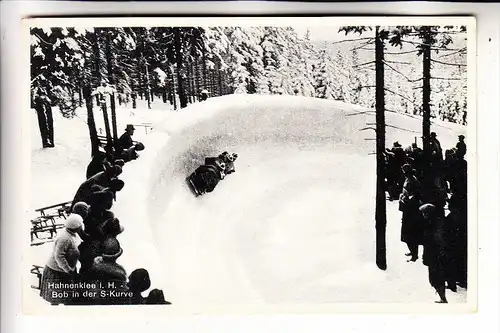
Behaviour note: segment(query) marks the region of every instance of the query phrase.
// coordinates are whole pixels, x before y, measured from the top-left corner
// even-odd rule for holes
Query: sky
[[[345,32],[338,32],[339,27],[312,26],[306,27],[308,26],[293,26],[294,29],[300,37],[303,37],[309,28],[310,34],[310,40],[318,40],[339,41],[345,39],[350,39],[355,37],[352,35],[345,36]]]

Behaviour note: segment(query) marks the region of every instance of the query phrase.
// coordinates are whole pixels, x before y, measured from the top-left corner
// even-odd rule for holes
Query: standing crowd
[[[405,150],[397,141],[386,151],[387,181],[387,189],[390,200],[399,200],[399,209],[402,213],[401,241],[407,244],[409,262],[417,262],[419,255],[419,245],[423,246],[423,264],[428,267],[430,285],[436,290],[440,298],[438,303],[447,303],[445,289],[457,292],[457,285],[467,289],[467,162],[465,158],[467,150],[463,135],[459,136],[456,146],[445,151],[444,158],[440,142],[437,138],[436,133],[432,132],[428,152],[426,153],[414,143]]]
[[[70,208],[70,215],[66,218],[64,227],[58,234],[55,240],[52,252],[43,271],[40,295],[53,305],[61,304],[72,305],[143,304],[172,304],[165,300],[162,289],[152,289],[146,298],[141,294],[148,290],[151,284],[148,271],[143,268],[136,269],[129,274],[117,261],[123,253],[118,237],[125,230],[120,221],[111,210],[119,192],[125,185],[119,177],[126,162],[136,159],[138,155],[136,151],[144,149],[143,143],[134,143],[131,138],[134,132],[133,125],[127,125],[125,132],[120,138],[116,150],[109,148],[94,155],[87,168],[86,179],[77,190]]]

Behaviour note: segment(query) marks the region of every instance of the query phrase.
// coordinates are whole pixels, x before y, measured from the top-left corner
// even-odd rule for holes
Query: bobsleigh
[[[213,191],[219,182],[224,179],[226,175],[234,172],[234,161],[237,157],[237,154],[229,155],[226,151],[217,157],[209,157],[205,158],[205,163],[197,168],[197,169],[186,178],[189,187],[196,196],[199,196]]]

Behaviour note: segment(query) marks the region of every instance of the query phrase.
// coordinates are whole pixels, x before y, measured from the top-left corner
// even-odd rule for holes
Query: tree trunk
[[[50,146],[53,147],[55,146],[54,138],[54,134],[53,121],[52,107],[50,103],[46,102],[45,104],[44,102],[46,115],[47,116],[48,134],[48,139],[50,143]]]
[[[42,100],[38,98],[35,101],[35,107],[34,107],[37,113],[38,123],[39,126],[42,143],[42,148],[46,148],[50,146],[48,133],[48,129],[47,118],[45,112],[45,101]]]
[[[176,52],[177,74],[177,78],[179,94],[179,98],[180,108],[183,108],[187,106],[187,100],[184,88],[183,80],[182,75],[183,60],[182,53],[182,47],[181,43],[180,28],[175,28],[174,39],[175,46]]]
[[[86,102],[87,114],[87,121],[89,132],[90,139],[91,143],[91,156],[93,156],[98,152],[99,148],[99,141],[97,136],[97,132],[94,118],[92,98],[91,95],[91,87],[84,87],[83,90],[83,94]]]
[[[172,94],[172,98],[174,110],[177,110],[176,94],[176,90],[175,75],[173,67],[171,67],[172,79],[172,91],[171,89]]]
[[[148,109],[151,109],[151,90],[149,78],[148,65],[146,60],[143,56],[143,60],[145,68],[145,82],[146,86],[145,93],[144,92],[147,102]]]
[[[162,95],[162,99],[163,103],[167,103],[167,91],[166,86],[164,89],[163,87]]]
[[[95,61],[95,74],[96,82],[95,87],[99,87],[100,86],[102,81],[101,72],[101,59],[100,55],[99,36],[99,29],[96,29],[94,33],[93,53],[94,53]],[[96,97],[96,105],[99,106],[100,100],[99,102],[99,98]]]
[[[423,86],[422,105],[423,115],[422,123],[423,145],[424,153],[429,161],[430,158],[430,119],[431,115],[430,108],[430,95],[431,91],[430,82],[431,53],[430,42],[430,35],[429,28],[424,27],[424,36],[422,49],[423,61]]]
[[[83,105],[83,98],[82,87],[80,86],[78,90],[79,102],[79,106],[82,107]]]
[[[202,57],[203,64],[202,62],[203,78],[203,88],[207,88],[207,74],[206,57],[206,50],[204,46],[203,50]]]
[[[100,104],[103,114],[104,122],[106,134],[107,142],[108,149],[110,148],[108,147],[113,147],[113,143],[109,121],[109,117],[108,115],[106,101],[105,101]]]
[[[384,41],[380,38],[379,31],[379,27],[376,27],[375,50],[376,84],[376,155],[377,159],[376,172],[376,209],[375,213],[376,243],[376,264],[382,270],[387,269],[386,250],[386,207],[385,184],[385,112],[384,68]]]
[[[106,51],[108,79],[109,83],[114,87],[115,82],[114,75],[112,59],[111,46],[110,37],[108,32],[106,35]],[[117,123],[116,114],[115,95],[110,93],[110,101],[111,115],[112,123],[113,143],[113,147],[117,148],[118,144]],[[103,113],[105,109],[105,105],[103,109]],[[109,145],[109,138],[108,143]]]

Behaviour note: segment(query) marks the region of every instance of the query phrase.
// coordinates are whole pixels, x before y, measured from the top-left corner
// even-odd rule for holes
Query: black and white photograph
[[[418,305],[442,311],[471,312],[476,309],[476,179],[475,20],[471,17],[256,17],[194,18],[118,18],[24,19],[30,70],[24,119],[25,149],[29,151],[29,193],[26,203],[23,306],[33,313],[55,306],[110,306],[162,305],[162,311],[205,311],[231,309],[274,309],[339,309],[352,303],[380,309],[390,305],[399,311]]]

